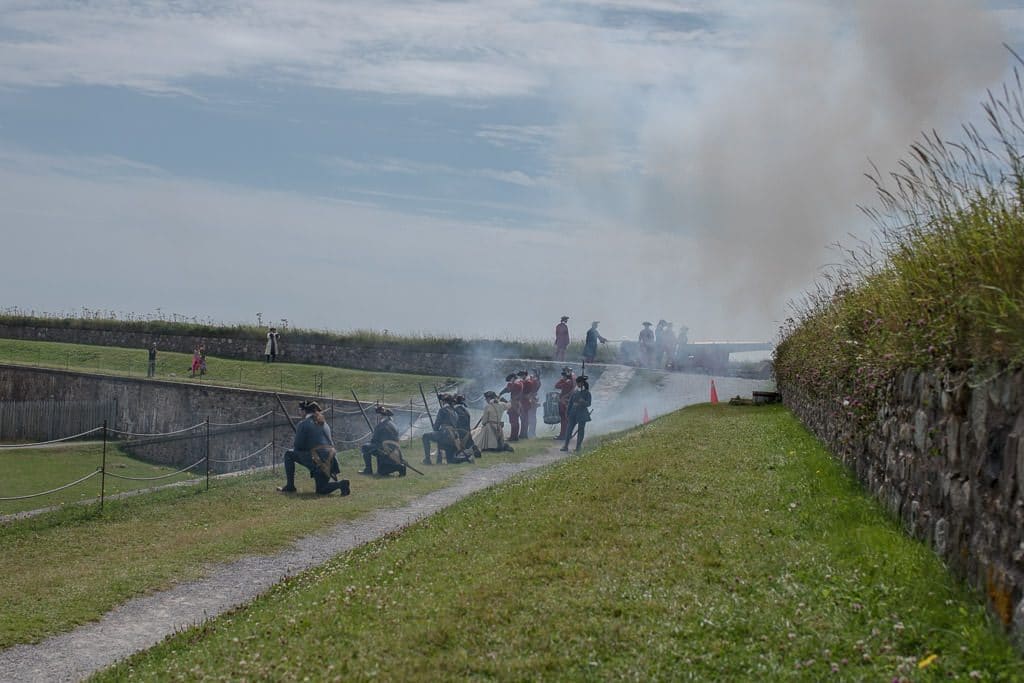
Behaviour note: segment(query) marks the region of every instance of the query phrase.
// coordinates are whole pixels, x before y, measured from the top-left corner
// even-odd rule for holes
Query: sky
[[[870,165],[891,171],[923,130],[954,138],[961,123],[980,119],[984,91],[1006,80],[1013,60],[1005,45],[1024,48],[1024,10],[1019,2],[954,0],[745,1],[637,0],[633,2],[513,0],[467,2],[279,0],[123,1],[0,0],[0,307],[60,314],[94,310],[231,323],[286,322],[288,326],[339,331],[365,329],[484,338],[545,339],[564,314],[576,339],[597,319],[606,338],[635,338],[642,321],[664,319],[689,328],[690,339],[773,340],[790,307],[840,257],[833,245],[868,238],[871,228],[858,207],[872,204]]]

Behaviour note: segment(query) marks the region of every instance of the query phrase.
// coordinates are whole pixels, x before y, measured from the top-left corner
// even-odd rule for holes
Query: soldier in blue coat
[[[379,405],[376,411],[383,418],[374,429],[369,443],[362,445],[361,450],[365,467],[359,474],[373,475],[373,470],[371,465],[374,455],[377,459],[377,475],[386,476],[397,471],[401,477],[406,475],[406,466],[402,463],[400,447],[398,448],[399,435],[398,430],[392,419],[394,412]]]
[[[350,484],[348,480],[332,481],[340,472],[332,439],[330,428],[321,412],[319,405],[313,401],[298,404],[306,414],[296,427],[292,449],[285,452],[284,465],[286,476],[286,484],[277,489],[282,492],[295,492],[296,488],[294,484],[295,464],[298,463],[310,470],[310,476],[314,479],[316,494],[327,495],[338,489],[343,497],[350,494]]]
[[[587,422],[591,421],[590,410],[592,399],[587,376],[582,374],[576,380],[576,389],[570,394],[567,405],[568,426],[563,446],[560,450],[564,452],[568,451],[568,446],[573,434],[573,430],[576,429],[576,442],[575,451],[580,451],[585,432],[585,426]]]

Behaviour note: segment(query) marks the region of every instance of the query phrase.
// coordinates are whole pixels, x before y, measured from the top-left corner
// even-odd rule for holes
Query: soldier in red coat
[[[567,367],[562,369],[561,378],[555,383],[555,389],[560,392],[559,401],[560,431],[556,439],[561,440],[565,439],[568,424],[567,409],[569,396],[575,388],[575,377],[571,368]]]
[[[520,370],[517,373],[517,381],[521,387],[521,392],[519,395],[519,405],[518,409],[519,415],[519,439],[525,439],[529,438],[528,431],[528,417],[530,410],[530,400],[527,394],[528,382],[528,374],[526,370]]]
[[[559,361],[564,361],[566,350],[570,342],[569,332],[567,326],[568,316],[562,316],[555,329],[555,343],[554,341],[555,351],[554,360]]]
[[[536,438],[536,418],[537,410],[540,406],[539,395],[541,387],[541,381],[538,369],[533,369],[531,373],[523,379],[524,386],[522,420],[521,433],[525,433],[528,438]]]
[[[506,376],[506,387],[499,392],[499,396],[509,393],[509,408],[507,412],[510,424],[510,435],[508,441],[518,441],[520,436],[521,431],[520,412],[523,389],[523,381],[514,373]]]

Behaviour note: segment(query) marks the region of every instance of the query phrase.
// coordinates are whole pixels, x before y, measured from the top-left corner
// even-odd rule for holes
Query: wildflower
[[[924,669],[931,665],[938,657],[938,655],[933,653],[918,662],[917,665],[919,669]]]

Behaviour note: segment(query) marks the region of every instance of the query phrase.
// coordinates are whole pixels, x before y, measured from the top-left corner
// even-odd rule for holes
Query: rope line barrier
[[[133,477],[125,475],[116,474],[108,471],[105,475],[121,479],[135,481],[153,481],[167,478],[187,471],[192,469],[205,461],[205,457],[198,461],[180,470],[164,475],[153,477]]]
[[[263,419],[270,415],[274,414],[277,411],[268,411],[252,419],[231,423],[224,423],[212,422],[208,423],[212,426],[224,427],[236,426],[253,423]]]
[[[102,469],[98,467],[95,471],[77,480],[51,490],[37,493],[11,497],[0,497],[0,501],[12,501],[28,499],[48,495],[71,487],[89,479],[101,473]]]
[[[346,440],[340,439],[336,440],[337,443],[344,444],[355,444],[359,443],[363,441],[372,435],[372,430],[367,432],[363,435],[353,440]]]
[[[99,431],[103,429],[103,427],[99,426],[75,435],[60,438],[47,441],[37,442],[25,444],[6,444],[0,445],[0,449],[26,448],[54,444],[82,437]]]
[[[265,446],[240,458],[227,460],[210,458],[210,462],[215,463],[228,464],[240,462],[247,460],[265,451],[273,445],[273,442],[268,442]]]
[[[178,430],[168,432],[154,433],[138,433],[108,428],[110,433],[133,437],[145,437],[168,436],[179,434],[194,430],[200,427],[204,427],[207,422],[202,422],[192,426]]]

